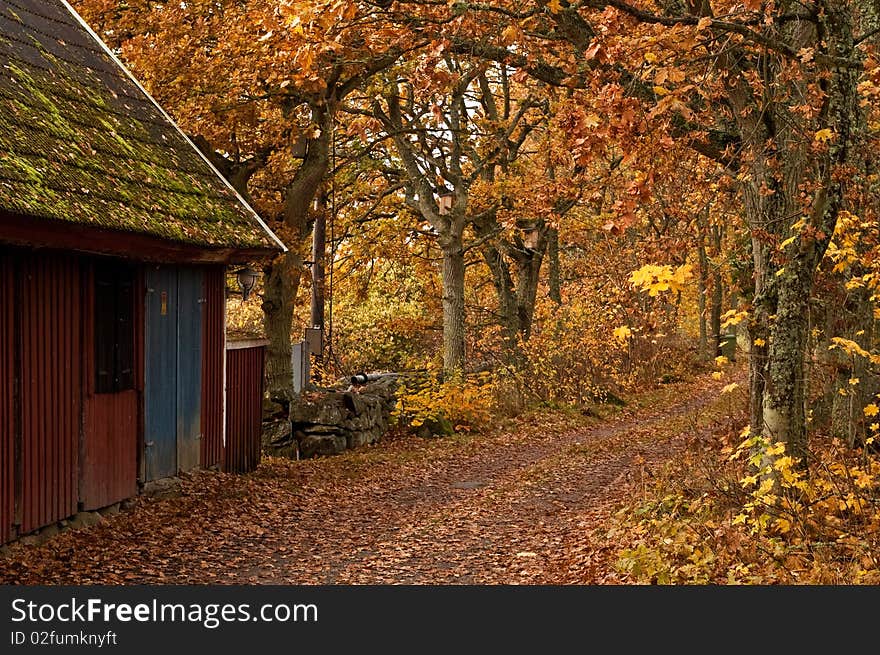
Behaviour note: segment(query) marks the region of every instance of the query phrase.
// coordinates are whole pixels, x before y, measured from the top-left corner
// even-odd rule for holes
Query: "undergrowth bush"
[[[814,437],[807,468],[799,468],[782,443],[770,443],[746,433],[738,445],[728,439],[700,444],[663,475],[647,499],[618,513],[609,537],[627,544],[619,552],[616,568],[625,582],[671,584],[731,583],[736,584],[877,584],[880,580],[880,457],[869,442],[864,448],[850,448],[838,439]]]
[[[394,422],[401,427],[417,429],[424,425],[445,426],[445,431],[480,431],[490,427],[497,408],[493,374],[488,372],[445,380],[439,371],[430,369],[425,374],[402,378],[398,387],[397,404],[391,415]]]

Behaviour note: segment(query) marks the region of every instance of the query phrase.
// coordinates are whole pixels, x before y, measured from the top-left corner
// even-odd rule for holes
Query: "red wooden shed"
[[[0,0],[0,544],[83,510],[102,508],[135,494],[144,482],[194,468],[223,464],[225,425],[225,267],[261,259],[285,250],[280,241],[137,82],[64,0]]]

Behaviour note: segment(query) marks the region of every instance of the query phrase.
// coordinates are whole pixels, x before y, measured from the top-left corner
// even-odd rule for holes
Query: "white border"
[[[183,138],[199,155],[204,161],[247,210],[251,212],[253,216],[264,230],[281,248],[283,252],[288,252],[288,248],[283,243],[260,217],[257,213],[219,171],[200,149],[196,146],[178,125],[140,83],[96,33],[92,29],[66,0],[59,0],[61,3],[100,46],[113,61],[154,105],[168,122],[176,129]]]

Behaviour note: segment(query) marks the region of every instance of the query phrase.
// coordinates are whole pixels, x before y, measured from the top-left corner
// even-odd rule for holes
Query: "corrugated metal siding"
[[[261,451],[261,431],[263,386],[265,359],[265,347],[259,347],[227,350],[226,412],[226,436],[224,470],[239,473],[255,470],[259,463]]]
[[[25,533],[75,513],[77,509],[77,480],[81,401],[82,305],[79,261],[59,254],[28,256],[22,263],[20,306],[22,315],[21,334],[21,442],[22,481],[21,496],[21,531]]]
[[[201,444],[202,354],[202,321],[204,298],[204,278],[202,269],[181,268],[178,272],[178,310],[177,407],[177,466],[180,471],[189,471],[199,467]]]
[[[12,258],[0,250],[0,543],[4,543],[12,539],[15,508],[15,389],[15,368],[14,283],[14,274]]]
[[[205,271],[205,300],[203,318],[202,399],[202,420],[201,465],[206,468],[211,466],[223,464],[223,398],[225,331],[225,267],[212,267]]]
[[[83,449],[83,457],[80,481],[80,500],[87,511],[107,506],[137,494],[138,402],[138,394],[135,389],[121,392],[95,394],[95,386],[94,335],[94,267],[89,265],[84,287],[85,302],[84,325],[84,337],[85,349],[83,373],[83,387],[86,392]],[[135,334],[143,329],[143,322],[134,320]],[[135,336],[135,345],[140,340]],[[144,297],[135,293],[136,298]],[[135,312],[135,320],[140,313]]]

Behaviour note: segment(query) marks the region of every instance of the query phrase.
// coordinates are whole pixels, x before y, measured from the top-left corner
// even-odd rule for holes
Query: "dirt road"
[[[139,498],[134,506],[92,527],[65,531],[40,547],[16,545],[0,563],[0,583],[45,584],[215,584],[579,584],[613,582],[613,549],[602,538],[602,527],[613,510],[643,493],[655,469],[683,449],[689,435],[728,427],[733,412],[719,392],[724,383],[704,378],[688,384],[669,385],[613,417],[601,420],[556,413],[537,417],[505,433],[426,440],[402,437],[332,458],[296,462],[272,459],[246,477],[204,471],[184,480],[175,495],[164,498]]]

